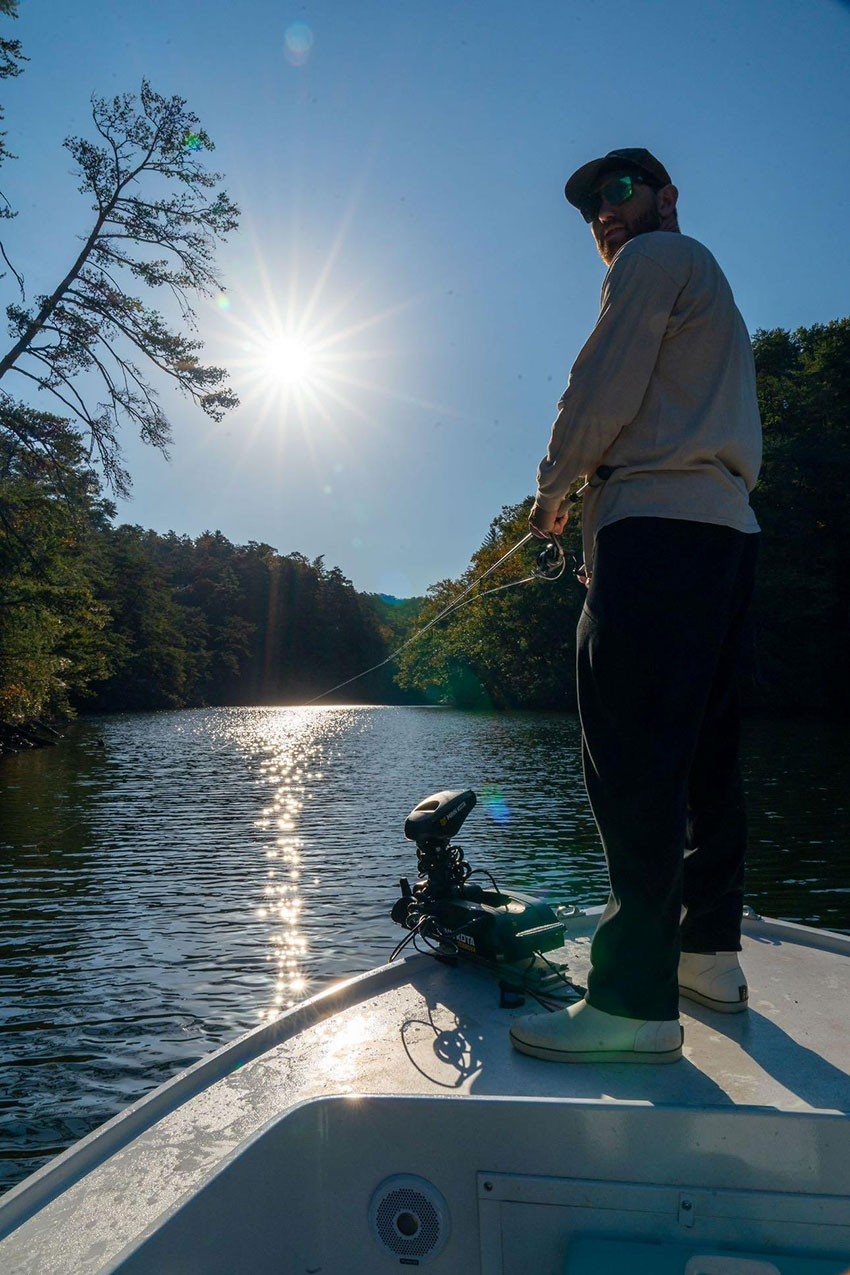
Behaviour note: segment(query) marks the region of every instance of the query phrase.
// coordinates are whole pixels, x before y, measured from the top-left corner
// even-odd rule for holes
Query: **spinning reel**
[[[550,532],[550,541],[537,555],[534,573],[536,577],[552,581],[559,579],[564,573],[566,566],[566,554],[557,536]]]

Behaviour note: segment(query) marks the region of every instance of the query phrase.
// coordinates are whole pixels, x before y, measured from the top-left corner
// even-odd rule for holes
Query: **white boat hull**
[[[517,1055],[507,1040],[512,1011],[500,1009],[493,975],[467,966],[453,969],[422,956],[374,971],[311,1000],[201,1062],[59,1157],[0,1201],[0,1269],[6,1275],[62,1275],[112,1271],[128,1275],[253,1272],[377,1272],[421,1264],[433,1271],[509,1275],[577,1275],[606,1270],[707,1275],[836,1275],[850,1267],[850,959],[850,938],[749,916],[746,921],[743,961],[750,982],[750,1013],[728,1017],[682,1002],[686,1060],[672,1067],[549,1064]],[[581,979],[598,909],[569,921],[566,960]]]

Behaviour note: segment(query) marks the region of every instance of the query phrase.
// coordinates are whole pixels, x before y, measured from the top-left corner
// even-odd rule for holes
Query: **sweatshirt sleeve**
[[[650,379],[673,306],[682,286],[654,259],[635,249],[622,252],[605,277],[598,321],[571,370],[568,385],[558,405],[558,415],[553,426],[548,451],[538,470],[537,504],[547,511],[559,507],[575,478],[594,472],[619,434],[638,413]]]

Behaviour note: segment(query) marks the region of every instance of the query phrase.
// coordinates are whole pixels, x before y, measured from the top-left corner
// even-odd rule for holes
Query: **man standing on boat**
[[[556,1061],[617,1060],[663,1062],[681,1058],[680,994],[727,1013],[747,1008],[747,988],[739,960],[746,834],[744,800],[738,759],[740,728],[736,678],[743,627],[753,588],[758,525],[748,502],[761,462],[761,434],[751,342],[727,281],[708,249],[678,231],[677,190],[663,165],[645,149],[619,149],[582,166],[567,182],[565,195],[589,223],[600,255],[608,266],[597,324],[573,366],[541,468],[529,526],[541,539],[565,527],[567,491],[580,476],[592,476],[583,504],[583,534],[589,591],[577,631],[577,677],[585,782],[608,862],[611,894],[593,941],[586,998],[564,1011],[518,1019],[510,1038],[520,1051]]]

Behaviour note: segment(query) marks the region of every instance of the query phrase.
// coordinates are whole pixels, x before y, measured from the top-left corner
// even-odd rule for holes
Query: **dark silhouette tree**
[[[73,264],[51,294],[38,297],[33,307],[13,303],[7,307],[13,344],[0,362],[0,380],[13,372],[53,396],[80,427],[112,490],[126,494],[131,480],[121,461],[120,427],[128,421],[138,428],[141,438],[166,453],[171,428],[150,378],[151,367],[172,380],[215,421],[236,402],[223,369],[202,364],[191,297],[221,290],[214,263],[214,246],[238,225],[238,210],[225,191],[217,188],[221,175],[204,169],[201,154],[215,147],[182,97],[163,97],[143,81],[140,94],[92,99],[92,118],[98,141],[69,136],[63,144],[77,163],[81,192],[92,196],[94,221]],[[0,391],[0,420],[27,447],[44,448],[44,440],[27,434],[25,420],[5,386]],[[166,289],[177,305],[184,332],[174,330],[162,315],[137,294],[140,289]],[[89,387],[99,384],[98,402]]]
[[[850,711],[850,504],[850,318],[788,332],[781,329],[756,332],[753,341],[761,413],[764,426],[764,464],[753,502],[763,532],[756,613],[760,701],[776,709],[845,715]]]
[[[20,75],[23,69],[22,63],[28,60],[22,52],[21,41],[4,36],[0,37],[0,79],[12,78]],[[14,19],[18,17],[18,0],[0,0],[0,17],[8,17]],[[4,193],[0,190],[0,218],[11,219],[17,215]],[[23,280],[8,258],[2,241],[0,241],[0,255],[14,275],[23,296]],[[7,147],[5,130],[0,130],[0,166],[6,159],[15,158]],[[0,124],[4,118],[3,106],[0,106]]]
[[[0,79],[14,77],[20,74],[23,68],[20,64],[28,60],[23,54],[20,40],[8,38],[0,35]],[[0,16],[18,19],[18,0],[0,0]],[[5,131],[0,131],[0,165],[8,158],[14,158],[7,148]],[[0,196],[6,208],[0,208],[0,216],[14,216],[4,197]],[[0,108],[0,122],[4,118],[2,106]]]
[[[59,419],[42,414],[20,408],[19,416],[33,437],[46,440],[60,465],[51,464],[44,451],[22,448],[7,431],[0,431],[0,752],[4,725],[19,725],[48,714],[68,713],[71,698],[83,694],[91,681],[107,677],[117,648],[115,636],[109,631],[111,615],[101,597],[94,558],[97,541],[104,536],[115,507],[100,498],[98,479],[87,465],[79,436]]]

